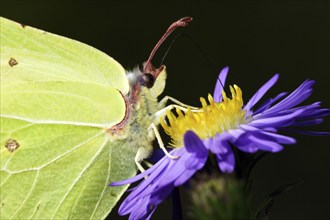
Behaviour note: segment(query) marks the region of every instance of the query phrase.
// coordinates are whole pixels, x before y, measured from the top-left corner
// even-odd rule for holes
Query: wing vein
[[[63,92],[55,91],[41,90],[35,91],[37,90],[24,90],[24,94],[25,93],[29,94],[30,93],[34,95],[39,94],[47,94],[62,95],[70,97],[74,97],[83,100],[85,100],[91,103],[91,105],[95,105],[99,106],[101,105],[94,100],[90,98],[85,97],[81,95],[73,94],[75,93]],[[9,93],[13,94],[18,93],[23,93],[20,91],[12,91]]]
[[[14,219],[15,215],[17,215],[17,214],[29,197],[35,186],[39,175],[39,170],[38,170],[33,183],[27,195],[21,204],[15,212],[10,219]]]
[[[54,120],[49,120],[35,119],[27,118],[19,116],[15,116],[11,115],[1,114],[0,117],[20,120],[28,122],[35,124],[49,124],[64,125],[83,126],[101,128],[106,128],[112,126],[109,124],[102,124],[83,122],[66,121]]]
[[[8,180],[11,175],[10,173],[5,179],[6,180],[3,180],[0,186],[0,189],[2,187],[4,183]]]
[[[108,186],[111,172],[111,160],[109,157],[108,162],[108,174],[105,182],[104,187],[101,193],[98,201],[97,204],[96,204],[92,214],[90,218],[90,219],[94,219],[93,218],[97,209],[99,205],[103,195],[105,191]],[[109,156],[110,158],[110,149],[108,154]]]
[[[75,150],[81,147],[85,144],[102,134],[105,132],[103,131],[98,133],[97,134],[83,142],[75,146],[69,150],[65,152],[64,153],[59,155],[47,163],[44,164],[44,165],[34,168],[30,168],[18,171],[15,171],[15,172],[4,169],[2,169],[0,170],[8,173],[11,174],[16,174],[24,172],[37,170],[38,171],[52,163],[61,158],[65,156]]]
[[[65,194],[57,207],[54,212],[51,218],[52,219],[54,219],[54,217],[61,206],[73,188],[80,179],[85,171],[90,167],[93,162],[97,157],[106,145],[106,143],[110,140],[107,138],[106,137],[103,143],[100,147],[98,151],[96,153],[86,165],[83,169],[79,174],[72,184],[71,186]]]

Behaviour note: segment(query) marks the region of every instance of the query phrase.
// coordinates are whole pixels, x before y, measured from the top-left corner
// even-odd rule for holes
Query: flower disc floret
[[[186,112],[184,112],[178,108],[176,108],[177,117],[173,112],[169,111],[166,114],[169,124],[166,123],[165,119],[159,122],[165,131],[172,139],[172,145],[176,147],[181,147],[183,144],[183,138],[185,133],[189,130],[194,132],[202,139],[207,139],[213,137],[217,134],[236,128],[239,124],[244,124],[246,120],[246,111],[241,109],[243,105],[242,90],[237,86],[235,85],[230,87],[231,95],[232,98],[228,98],[223,90],[222,92],[223,100],[222,102],[215,102],[213,98],[209,93],[208,98],[209,105],[206,100],[201,97],[200,100],[202,107],[197,110],[191,110],[189,107]]]

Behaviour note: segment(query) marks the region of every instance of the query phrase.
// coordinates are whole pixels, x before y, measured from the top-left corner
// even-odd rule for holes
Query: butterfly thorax
[[[151,143],[154,137],[149,135],[148,129],[151,124],[158,125],[159,121],[155,116],[156,112],[164,107],[159,105],[157,97],[161,94],[165,86],[166,72],[164,66],[158,69],[154,69],[154,72],[159,71],[155,74],[143,73],[139,67],[127,72],[127,76],[130,86],[130,92],[124,97],[126,105],[126,113],[124,119],[118,124],[109,129],[109,134],[114,134],[113,136],[117,138],[124,139],[135,143],[138,139],[139,140],[135,147],[146,149],[146,154],[152,151],[152,145]]]

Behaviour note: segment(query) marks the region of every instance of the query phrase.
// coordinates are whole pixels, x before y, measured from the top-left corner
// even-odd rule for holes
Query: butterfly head
[[[127,73],[127,77],[129,81],[131,89],[136,92],[140,91],[141,87],[146,87],[144,88],[150,89],[151,94],[156,98],[164,90],[165,84],[166,75],[165,66],[163,65],[157,68],[152,65],[152,60],[156,52],[159,47],[164,41],[175,29],[179,27],[183,27],[187,26],[190,21],[192,21],[192,17],[184,17],[175,22],[171,24],[164,34],[157,43],[151,52],[147,61],[132,71]]]
[[[127,72],[127,76],[130,85],[131,91],[134,95],[132,96],[136,96],[137,95],[133,93],[137,93],[143,88],[148,89],[153,97],[157,98],[163,91],[165,87],[166,73],[166,68],[163,64],[158,68],[154,67],[151,63],[149,64],[148,68],[144,68],[146,64],[146,62],[141,65],[135,68],[131,71]]]

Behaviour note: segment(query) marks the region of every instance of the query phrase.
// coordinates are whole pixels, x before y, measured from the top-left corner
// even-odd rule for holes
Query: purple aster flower
[[[231,98],[227,97],[222,87],[226,79],[228,66],[220,72],[213,96],[208,95],[208,104],[205,99],[201,98],[202,107],[197,111],[188,108],[186,112],[176,109],[177,115],[167,111],[168,124],[164,119],[160,122],[165,131],[172,139],[171,145],[175,148],[171,154],[180,158],[172,159],[166,156],[160,160],[148,170],[130,179],[110,184],[115,186],[133,183],[147,176],[129,195],[120,206],[119,215],[131,214],[129,219],[149,219],[157,206],[169,196],[174,188],[183,184],[205,165],[209,152],[215,155],[220,170],[224,172],[233,172],[235,168],[235,159],[232,146],[243,152],[252,153],[259,151],[277,152],[283,149],[283,144],[293,144],[297,141],[293,138],[278,132],[293,132],[314,135],[328,135],[328,132],[297,131],[297,127],[316,125],[322,122],[322,117],[330,115],[330,109],[322,109],[319,102],[308,105],[296,107],[311,95],[314,81],[306,79],[292,94],[281,93],[274,98],[268,99],[254,112],[253,108],[264,95],[276,82],[279,77],[278,73],[274,76],[258,90],[245,106],[243,106],[242,91],[237,85],[230,86]]]
[[[125,215],[130,214],[130,220],[143,219],[149,219],[157,206],[169,196],[175,187],[181,185],[191,178],[195,172],[203,167],[207,159],[208,151],[204,146],[203,142],[199,139],[195,133],[191,131],[187,131],[184,136],[185,147],[178,148],[171,151],[171,155],[175,156],[179,156],[179,158],[174,160],[166,156],[159,160],[156,164],[146,171],[137,175],[133,178],[109,184],[112,186],[117,186],[127,184],[138,181],[144,177],[149,176],[137,186],[124,201],[119,208],[119,215]]]

